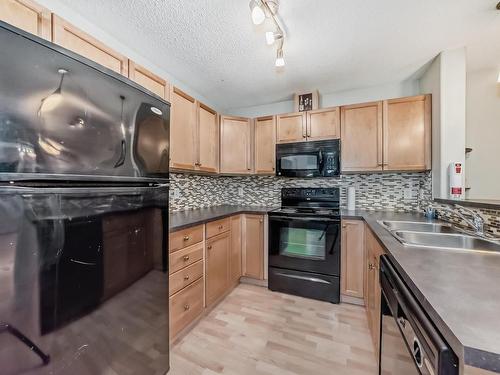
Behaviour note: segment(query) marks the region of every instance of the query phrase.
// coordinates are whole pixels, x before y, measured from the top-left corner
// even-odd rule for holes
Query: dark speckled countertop
[[[426,221],[422,214],[366,211],[357,210],[353,211],[342,210],[342,218],[364,220],[374,233],[393,261],[398,270],[425,310],[464,364],[500,373],[500,254],[491,254],[412,247],[404,246],[379,224],[378,220],[399,220]],[[239,213],[266,213],[275,207],[245,206],[220,206],[210,208],[170,213],[170,231],[175,230],[233,215]]]

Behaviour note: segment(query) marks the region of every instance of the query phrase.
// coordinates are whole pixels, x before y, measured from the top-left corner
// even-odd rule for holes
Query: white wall
[[[433,128],[433,197],[448,198],[448,167],[451,162],[465,162],[465,126],[466,120],[465,116],[466,98],[466,51],[464,47],[452,50],[443,51],[433,62],[420,79],[420,89],[422,93],[431,93],[433,97],[433,114],[432,118]]]
[[[131,48],[111,35],[105,32],[90,21],[79,14],[69,7],[57,0],[38,0],[36,1],[54,13],[91,35],[109,47],[148,69],[154,73],[165,79],[172,84],[216,110],[221,110],[212,103],[210,99],[205,97],[194,90],[186,83],[179,81],[169,73],[160,68],[153,62],[141,55],[141,51],[137,51]]]
[[[466,165],[467,183],[471,188],[466,197],[472,199],[500,199],[500,85],[497,81],[499,69],[491,68],[467,73],[466,141],[467,147],[474,149],[467,158]]]
[[[420,93],[418,80],[409,80],[406,81],[379,86],[340,91],[324,94],[320,93],[320,107],[324,108],[341,105],[353,104],[385,99],[416,95]],[[256,106],[230,109],[226,111],[232,115],[248,117],[255,117],[275,114],[295,112],[293,100],[279,102]]]

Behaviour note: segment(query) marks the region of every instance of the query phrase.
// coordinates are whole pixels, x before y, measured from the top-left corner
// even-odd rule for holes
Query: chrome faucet
[[[434,209],[448,212],[459,217],[471,227],[472,227],[475,235],[482,237],[488,237],[484,232],[484,220],[482,216],[476,212],[472,210],[457,204],[455,204],[453,209],[446,207],[440,207],[442,206],[437,207],[430,205],[428,206]],[[464,211],[469,214],[472,218],[472,220],[468,217],[464,215],[461,211]]]

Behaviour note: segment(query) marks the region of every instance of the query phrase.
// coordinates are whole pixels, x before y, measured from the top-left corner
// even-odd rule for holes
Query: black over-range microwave
[[[306,142],[279,144],[276,145],[276,175],[286,177],[335,177],[340,175],[340,139]]]

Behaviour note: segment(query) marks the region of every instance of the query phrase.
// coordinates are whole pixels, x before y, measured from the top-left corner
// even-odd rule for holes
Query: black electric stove
[[[284,188],[281,193],[282,207],[269,213],[269,289],[315,299],[338,303],[340,298],[340,192],[338,188]]]

